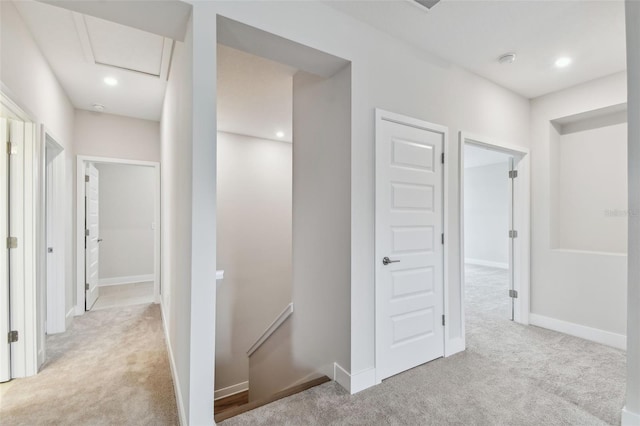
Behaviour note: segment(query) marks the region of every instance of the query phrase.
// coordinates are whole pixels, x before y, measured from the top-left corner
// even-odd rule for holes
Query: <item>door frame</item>
[[[4,84],[0,82],[0,109],[7,118],[24,123],[24,142],[23,151],[18,153],[17,169],[12,171],[12,175],[22,189],[16,196],[16,205],[12,206],[11,216],[16,218],[16,227],[11,232],[18,240],[18,246],[10,255],[16,259],[13,264],[18,266],[18,271],[11,271],[10,284],[11,289],[17,283],[18,291],[11,292],[10,301],[10,328],[19,332],[18,341],[11,344],[10,352],[11,360],[11,378],[20,378],[35,375],[39,368],[37,356],[45,351],[41,345],[44,340],[39,334],[38,311],[38,284],[43,272],[39,268],[41,261],[41,254],[38,250],[42,243],[41,224],[42,212],[39,205],[40,193],[42,189],[40,185],[40,169],[39,164],[41,160],[42,142],[36,129],[37,118],[34,114],[14,101],[16,98]],[[12,181],[11,186],[17,184]]]
[[[160,163],[158,162],[122,159],[114,158],[78,155],[76,167],[76,237],[75,247],[76,251],[76,301],[75,312],[76,316],[85,314],[85,254],[84,243],[85,209],[84,201],[85,195],[85,172],[87,163],[108,164],[115,164],[137,166],[152,167],[154,171],[154,221],[155,225],[154,234],[154,303],[160,303],[161,285],[160,263],[161,241],[161,223],[160,210],[161,206],[160,181]]]
[[[458,151],[459,188],[460,258],[462,333],[466,346],[466,336],[464,292],[465,279],[464,244],[464,148],[467,144],[507,154],[513,156],[518,176],[513,183],[513,215],[515,228],[518,232],[518,236],[514,239],[512,267],[516,268],[514,275],[514,289],[519,293],[514,302],[515,313],[514,321],[525,325],[529,325],[530,300],[530,151],[526,148],[496,141],[492,139],[462,131],[459,132]]]
[[[65,233],[67,215],[65,209],[67,205],[65,198],[66,170],[65,152],[63,146],[59,143],[60,139],[53,135],[50,129],[42,124],[41,129],[41,136],[44,144],[43,179],[43,199],[45,227],[44,251],[51,247],[55,250],[51,255],[45,252],[46,308],[46,328],[47,334],[64,333],[73,315],[74,309],[66,312],[66,290],[65,286],[66,264],[65,260],[68,255],[66,248]],[[50,165],[47,164],[47,153],[50,149],[54,154]]]
[[[442,171],[443,187],[443,223],[442,231],[445,235],[443,247],[443,313],[445,318],[449,318],[449,278],[448,267],[450,246],[448,236],[449,219],[447,213],[449,209],[449,185],[447,161],[449,156],[448,145],[448,139],[449,131],[448,127],[428,122],[423,120],[376,108],[375,113],[375,151],[377,156],[381,131],[380,126],[384,119],[398,124],[427,129],[443,135],[443,146],[444,162]],[[380,328],[379,324],[378,307],[381,302],[376,270],[374,266],[374,288],[375,298],[374,302],[375,310],[374,318],[375,374],[375,383],[379,384],[382,380],[378,373],[378,363],[380,359],[381,341],[378,335]],[[450,340],[450,333],[451,321],[447,321],[444,331],[443,355],[447,357],[459,351],[454,339]],[[374,265],[379,261],[378,249],[379,245],[376,218],[377,214],[377,192],[374,187]],[[378,187],[377,159],[374,163],[375,187]]]

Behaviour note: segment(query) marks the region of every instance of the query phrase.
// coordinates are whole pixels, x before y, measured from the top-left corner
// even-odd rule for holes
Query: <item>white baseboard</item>
[[[129,276],[106,278],[102,278],[98,280],[98,287],[107,286],[128,284],[139,283],[151,281],[155,280],[154,274],[147,274],[143,275]]]
[[[338,364],[334,362],[334,380],[352,395],[366,389],[376,385],[375,368],[367,369],[355,374],[351,374],[348,372]]]
[[[465,264],[469,264],[474,265],[491,267],[503,269],[509,269],[509,263],[498,262],[478,259],[469,258],[465,258]]]
[[[466,348],[465,339],[461,337],[455,338],[450,339],[446,342],[445,349],[445,357],[451,356],[457,353],[465,351]]]
[[[626,350],[626,336],[603,330],[564,321],[532,313],[529,314],[529,324],[540,327],[563,333],[588,340],[620,349]]]
[[[173,380],[175,394],[178,411],[179,422],[181,426],[188,426],[185,410],[184,402],[181,390],[179,379],[177,375],[177,370],[170,340],[168,324],[166,322],[164,303],[161,301],[160,305],[166,345],[168,353],[171,372]]]
[[[214,400],[217,400],[223,398],[242,392],[249,390],[248,381],[246,381],[228,387],[222,388],[218,390],[215,390],[214,395]]]
[[[627,410],[626,405],[622,410],[621,422],[621,426],[640,426],[640,414],[631,412]]]
[[[72,321],[73,321],[73,317],[75,316],[75,307],[73,307],[66,313],[65,318],[65,330],[62,331],[66,331],[70,326]]]
[[[337,363],[334,363],[334,381],[344,388],[346,391],[350,393],[351,383],[351,378],[350,374]]]

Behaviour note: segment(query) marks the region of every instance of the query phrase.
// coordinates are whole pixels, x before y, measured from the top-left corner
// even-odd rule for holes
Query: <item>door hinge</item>
[[[518,231],[516,230],[510,230],[509,233],[509,238],[517,238],[518,236]]]
[[[85,229],[85,236],[90,236],[90,231],[89,229]]]
[[[89,175],[85,175],[85,182],[88,182],[86,183],[90,182],[90,177]]]
[[[514,179],[518,177],[518,171],[516,170],[513,170],[509,171],[509,177],[510,179]]]
[[[509,297],[514,298],[518,298],[518,292],[515,290],[511,290],[510,288],[509,293]]]
[[[442,315],[442,326],[445,326],[446,325],[445,316],[446,315]]]
[[[18,241],[17,237],[8,237],[7,240],[7,248],[9,249],[13,249],[18,248]]]
[[[7,154],[9,155],[13,155],[17,153],[16,147],[11,143],[13,142],[8,141],[7,144]]]
[[[85,283],[85,290],[87,290],[87,292],[90,288],[90,287],[89,283]]]
[[[444,244],[445,240],[444,239],[444,233],[442,233],[441,236],[441,244]]]
[[[445,155],[443,152],[441,155],[441,163],[444,164],[445,164]]]
[[[18,331],[13,330],[15,331],[10,331],[8,334],[8,343],[13,343],[18,341],[19,337]]]

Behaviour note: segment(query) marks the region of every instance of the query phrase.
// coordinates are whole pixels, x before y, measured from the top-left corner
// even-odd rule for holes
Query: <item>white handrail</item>
[[[276,318],[267,328],[250,348],[247,352],[247,356],[251,356],[277,329],[282,325],[293,312],[293,303],[290,303]]]

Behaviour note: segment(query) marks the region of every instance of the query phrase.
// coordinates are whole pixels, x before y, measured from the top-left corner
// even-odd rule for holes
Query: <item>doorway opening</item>
[[[77,208],[78,300],[84,300],[85,311],[158,302],[160,293],[159,265],[160,249],[160,180],[159,163],[78,156]]]
[[[473,324],[475,333],[477,325],[492,321],[508,320],[527,324],[529,309],[529,159],[527,149],[492,142],[485,139],[460,133],[460,212],[461,280],[463,284],[463,311],[466,325]]]
[[[225,273],[217,286],[216,301],[215,418],[217,422],[332,379],[338,365],[349,368],[350,206],[350,120],[351,67],[347,61],[219,16],[218,33],[217,232],[217,267]]]

